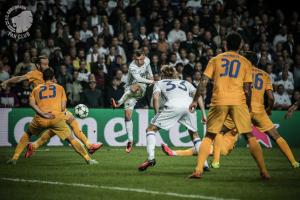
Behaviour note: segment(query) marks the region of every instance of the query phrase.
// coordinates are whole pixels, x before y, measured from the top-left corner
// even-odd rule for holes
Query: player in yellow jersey
[[[43,77],[43,73],[42,73],[45,69],[49,68],[49,61],[47,57],[43,56],[38,56],[40,57],[35,58],[34,62],[36,67],[37,68],[21,76],[16,76],[9,79],[1,83],[1,87],[5,89],[7,85],[20,82],[24,80],[27,80],[35,86],[40,85],[38,84],[44,83]],[[72,129],[76,137],[82,141],[85,145],[91,154],[95,152],[97,150],[102,147],[102,144],[91,144],[89,141],[80,129],[77,121],[70,111],[66,111],[65,119],[67,123]],[[17,161],[21,153],[29,142],[29,138],[28,135],[24,134],[21,138],[15,150],[15,152],[12,158],[8,162],[8,164],[16,164]],[[41,137],[34,143],[34,147],[38,148],[41,145],[50,139],[52,135],[54,134],[49,131],[44,132]]]
[[[29,137],[33,135],[38,135],[45,131],[45,130],[49,130],[60,137],[60,139],[68,141],[73,147],[85,160],[89,164],[98,164],[97,160],[92,160],[86,151],[77,140],[75,140],[67,126],[65,119],[65,112],[67,100],[64,88],[52,81],[55,80],[53,69],[48,68],[43,71],[43,78],[45,81],[45,83],[41,84],[34,88],[30,96],[30,106],[35,110],[36,114],[25,133]]]
[[[239,133],[244,135],[249,145],[249,149],[259,168],[262,179],[269,179],[270,177],[265,166],[262,150],[252,133],[250,114],[249,109],[251,112],[251,101],[252,65],[246,58],[237,53],[242,46],[242,41],[241,36],[237,33],[231,33],[226,38],[226,52],[218,55],[210,60],[205,70],[201,80],[197,88],[197,92],[191,105],[190,106],[190,110],[194,110],[197,106],[197,100],[200,95],[204,96],[207,84],[209,79],[212,79],[214,83],[211,104],[208,115],[207,124],[207,132],[200,148],[197,161],[197,165],[194,172],[189,178],[201,178],[203,173],[203,167],[205,161],[209,155],[211,145],[217,134],[219,134],[228,114],[233,120]]]

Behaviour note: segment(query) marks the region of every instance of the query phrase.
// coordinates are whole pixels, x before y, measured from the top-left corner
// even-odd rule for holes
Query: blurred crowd
[[[69,107],[79,103],[83,103],[90,107],[110,107],[110,98],[120,99],[124,91],[123,87],[134,50],[142,49],[151,61],[151,66],[155,80],[160,80],[160,66],[167,64],[176,68],[180,78],[188,81],[197,86],[204,70],[210,58],[224,51],[225,38],[226,34],[232,31],[239,32],[245,41],[241,52],[252,51],[257,52],[258,60],[257,66],[265,70],[270,74],[274,88],[275,104],[274,109],[284,110],[300,98],[300,28],[299,13],[291,11],[285,14],[280,8],[270,10],[267,3],[263,0],[250,1],[244,0],[136,0],[52,0],[46,1],[28,0],[20,2],[33,13],[33,24],[30,30],[30,37],[17,41],[8,36],[8,29],[2,28],[0,34],[0,82],[15,76],[22,75],[33,69],[35,65],[31,62],[34,57],[45,54],[49,59],[49,66],[55,70],[57,82],[65,88],[68,98]],[[0,107],[28,107],[28,100],[32,87],[26,80],[4,90],[0,91]],[[138,104],[138,108],[151,108],[151,94],[154,86],[149,86],[145,96]],[[0,3],[1,15],[2,20],[11,5],[4,3]],[[206,106],[209,107],[212,85],[209,85],[205,99]]]

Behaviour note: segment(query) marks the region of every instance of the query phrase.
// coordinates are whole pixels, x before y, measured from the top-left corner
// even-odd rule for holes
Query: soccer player
[[[162,75],[162,79],[155,84],[153,92],[153,101],[155,116],[146,130],[147,150],[148,156],[147,160],[138,167],[139,171],[143,171],[147,169],[147,168],[156,164],[155,155],[155,133],[162,129],[168,130],[177,122],[185,126],[188,130],[191,136],[196,149],[199,150],[201,141],[197,132],[197,121],[196,112],[189,112],[189,106],[191,103],[196,90],[195,87],[188,82],[184,80],[178,80],[175,68],[168,66],[163,66],[161,70]],[[201,108],[203,121],[206,121],[206,117],[205,113],[203,100],[201,96],[197,100]],[[160,96],[164,101],[163,109],[159,112],[159,106]],[[207,164],[206,170],[208,166]]]
[[[242,38],[238,33],[232,32],[226,38],[226,52],[218,55],[210,60],[198,85],[196,94],[190,108],[192,111],[197,105],[197,101],[200,96],[203,96],[209,79],[212,79],[214,83],[211,104],[208,115],[207,126],[207,132],[203,140],[198,154],[197,165],[194,172],[189,178],[201,178],[203,173],[203,167],[205,161],[209,155],[210,147],[216,136],[220,131],[228,114],[233,120],[239,133],[244,135],[249,145],[249,149],[259,168],[262,179],[269,179],[270,177],[265,166],[262,150],[252,133],[251,120],[249,110],[251,111],[251,99],[252,65],[247,59],[239,54],[238,53],[242,45]]]
[[[262,70],[255,67],[257,61],[257,57],[255,52],[246,52],[245,56],[252,64],[252,72],[253,82],[252,86],[251,113],[251,120],[253,125],[257,127],[260,131],[265,133],[271,137],[276,143],[281,151],[288,160],[293,168],[299,168],[299,162],[296,161],[294,156],[288,144],[285,139],[281,136],[270,119],[268,115],[272,115],[272,110],[274,103],[273,89],[271,81],[269,74]],[[212,167],[216,166],[217,169],[219,166],[219,160],[215,159],[212,164]],[[265,110],[264,101],[264,95],[266,94],[268,102],[268,106]],[[220,153],[219,151],[215,153]]]
[[[35,62],[36,69],[33,70],[21,76],[16,76],[9,79],[1,83],[1,87],[5,89],[7,85],[20,82],[24,80],[27,80],[35,86],[35,87],[40,84],[44,83],[43,77],[43,73],[42,73],[44,70],[49,68],[48,63],[49,65],[49,61],[47,57],[43,56],[40,56],[35,59],[34,64]],[[85,145],[89,150],[89,153],[93,153],[97,150],[102,147],[102,144],[91,144],[89,141],[80,129],[78,123],[70,111],[66,111],[65,119],[68,124],[72,129],[76,137],[80,139]],[[21,138],[15,150],[13,157],[6,163],[11,164],[16,164],[17,160],[18,160],[21,153],[29,142],[29,138],[27,134],[24,134]],[[52,135],[54,134],[49,131],[46,131],[35,143],[35,147],[37,147],[48,141]]]
[[[127,81],[125,85],[125,91],[123,95],[117,102],[113,99],[111,99],[112,107],[115,108],[119,107],[124,103],[125,117],[125,124],[126,130],[128,137],[128,142],[126,148],[126,152],[129,153],[132,151],[133,145],[133,130],[132,113],[135,106],[138,100],[142,98],[146,92],[147,84],[154,84],[153,76],[150,64],[150,60],[145,55],[143,51],[138,50],[134,52],[134,59],[129,66],[128,76]]]
[[[73,147],[85,160],[89,164],[98,164],[97,160],[92,160],[86,151],[77,140],[75,140],[67,126],[65,120],[65,112],[67,100],[64,88],[52,81],[55,79],[53,69],[48,68],[43,71],[43,79],[46,83],[41,84],[34,88],[31,94],[30,99],[30,106],[35,110],[36,114],[30,124],[28,130],[24,133],[29,137],[33,135],[37,135],[48,129],[49,130],[60,137],[60,139],[68,141]],[[31,154],[34,152],[29,149],[26,154]]]

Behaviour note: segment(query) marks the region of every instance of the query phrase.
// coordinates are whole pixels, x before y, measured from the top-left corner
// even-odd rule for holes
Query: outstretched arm
[[[136,73],[134,74],[132,74],[135,80],[139,83],[142,83],[151,84],[155,81],[147,79],[140,76],[140,74]]]
[[[2,82],[1,85],[1,86],[4,90],[6,88],[8,84],[17,83],[27,79],[28,78],[24,75],[20,76],[16,76],[11,78],[7,80]]]

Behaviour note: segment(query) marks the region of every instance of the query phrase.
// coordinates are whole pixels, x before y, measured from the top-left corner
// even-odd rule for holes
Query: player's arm
[[[270,115],[272,114],[272,110],[274,105],[275,100],[274,98],[273,91],[271,90],[267,90],[266,93],[268,101],[268,107],[266,109],[267,114]]]
[[[248,107],[250,112],[251,112],[252,108],[251,110],[251,99],[252,95],[251,82],[244,82],[244,83],[243,87],[246,98],[246,103]]]
[[[159,106],[160,92],[154,92],[153,95],[153,105],[155,114],[157,114],[159,111]]]
[[[207,77],[204,73],[201,78],[200,83],[198,85],[196,92],[194,96],[193,101],[190,106],[189,108],[192,113],[196,108],[198,104],[198,100],[201,96],[201,98],[205,95],[206,89],[209,79],[209,77]]]
[[[290,107],[285,115],[285,119],[287,119],[291,118],[291,117],[294,111],[295,112],[297,110],[300,104],[300,100],[299,100],[296,102]]]
[[[202,123],[206,123],[207,121],[206,112],[205,111],[205,107],[204,103],[203,96],[200,96],[198,99],[198,104],[201,110],[202,116]]]
[[[29,105],[34,109],[37,114],[44,118],[48,119],[52,119],[55,117],[52,113],[48,112],[50,113],[46,113],[40,110],[41,109],[37,106],[35,98],[31,97],[30,97],[29,101]]]
[[[27,79],[26,75],[21,75],[23,76],[16,76],[11,78],[7,80],[2,82],[1,85],[1,86],[4,90],[7,86],[7,85],[15,83],[18,83]]]

